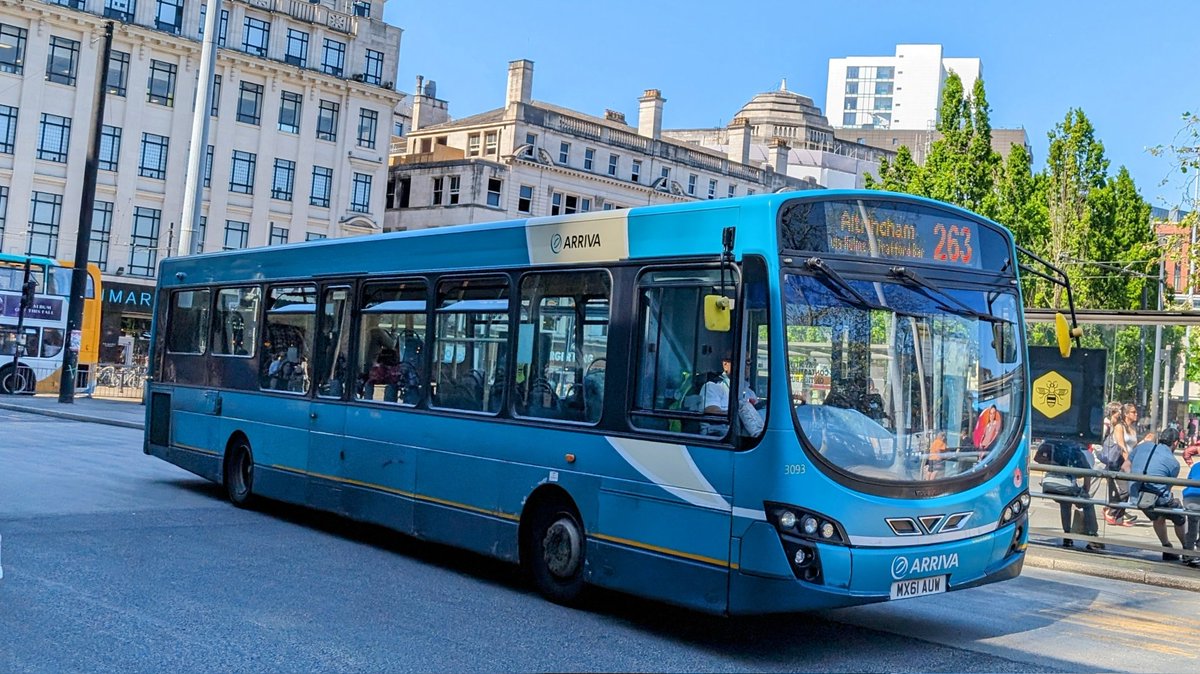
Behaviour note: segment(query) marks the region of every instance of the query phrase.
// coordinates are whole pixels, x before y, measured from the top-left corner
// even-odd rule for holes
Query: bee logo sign
[[[1052,369],[1036,379],[1033,384],[1033,406],[1047,418],[1053,418],[1068,410],[1072,404],[1072,386],[1070,381]]]

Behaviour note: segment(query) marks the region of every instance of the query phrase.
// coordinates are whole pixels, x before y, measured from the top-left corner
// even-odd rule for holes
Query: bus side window
[[[425,348],[427,329],[426,299],[427,285],[423,280],[407,280],[369,286],[364,290],[360,322],[358,360],[355,369],[356,377],[355,398],[363,400],[412,406],[419,403],[425,390]]]
[[[645,272],[639,280],[639,319],[632,423],[639,428],[721,438],[727,436],[732,364],[726,365],[732,355],[734,331],[715,332],[705,329],[703,310],[704,295],[722,293],[721,274],[719,269],[680,269]],[[731,282],[727,271],[724,293],[731,298],[735,296],[736,277]]]
[[[516,367],[513,383],[513,410],[515,415],[546,419],[592,423],[600,421],[604,394],[611,285],[609,275],[603,271],[561,272],[527,275],[521,279],[521,315],[518,333]]]
[[[337,398],[342,396],[348,369],[350,338],[350,324],[351,290],[347,287],[327,288],[324,294],[318,337],[318,347],[321,351],[317,354],[316,369],[316,389],[319,396]]]
[[[272,390],[303,394],[307,392],[310,381],[317,303],[317,291],[314,285],[273,287],[269,290],[263,341],[263,354],[260,364],[260,389]]]
[[[258,329],[259,287],[227,288],[218,290],[215,317],[212,327],[212,351],[213,355],[228,356],[250,357],[254,355]]]
[[[432,403],[435,407],[495,413],[500,411],[508,379],[506,361],[508,350],[508,293],[507,280],[498,276],[445,282],[438,284],[436,319],[436,337],[432,361],[432,373],[436,389],[433,393]]]
[[[202,355],[207,351],[209,327],[210,293],[209,289],[178,291],[172,294],[170,308],[167,320],[166,349],[168,353]]]

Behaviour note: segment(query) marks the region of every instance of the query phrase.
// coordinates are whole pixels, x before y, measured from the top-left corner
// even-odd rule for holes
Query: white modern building
[[[950,72],[958,73],[968,94],[981,74],[981,63],[979,58],[945,58],[941,45],[898,45],[894,56],[856,56],[829,59],[826,105],[825,111],[835,128],[930,130],[936,125],[943,86]]]
[[[407,230],[446,225],[674,203],[816,187],[816,183],[788,176],[786,169],[787,142],[777,143],[765,167],[750,162],[751,126],[740,122],[726,152],[717,151],[666,136],[662,130],[664,98],[659,90],[647,89],[639,100],[637,126],[626,123],[624,114],[610,110],[601,118],[533,99],[533,63],[526,59],[510,62],[505,106],[449,122],[445,101],[436,98],[429,86],[418,82],[412,101],[411,124],[399,155],[393,156],[385,230]]]
[[[104,273],[105,294],[102,359],[121,334],[140,336],[149,328],[148,288],[154,284],[158,259],[174,253],[181,221],[193,112],[204,101],[197,82],[206,5],[198,0],[0,0],[0,250],[73,260],[105,22],[116,22],[111,58],[105,73],[106,99],[90,254]],[[216,85],[203,168],[202,217],[196,246],[204,252],[381,231],[394,110],[402,97],[394,90],[401,31],[382,22],[384,0],[224,0],[219,19]]]

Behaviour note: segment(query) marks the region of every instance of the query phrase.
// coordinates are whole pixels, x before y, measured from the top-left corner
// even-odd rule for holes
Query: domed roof
[[[772,131],[774,127],[788,128],[812,128],[832,132],[832,126],[810,97],[787,91],[785,79],[778,90],[757,94],[736,113],[734,117],[746,118],[756,129],[756,136],[767,138],[777,135],[786,135]]]

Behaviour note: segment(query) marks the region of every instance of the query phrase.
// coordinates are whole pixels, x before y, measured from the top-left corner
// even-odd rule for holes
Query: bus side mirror
[[[993,341],[993,348],[1000,363],[1007,364],[1017,363],[1018,359],[1016,344],[1016,331],[1014,324],[1005,322],[992,323]]]
[[[1060,352],[1063,358],[1069,358],[1072,350],[1072,346],[1071,339],[1082,336],[1082,329],[1077,327],[1073,328],[1069,327],[1065,316],[1060,312],[1056,312],[1055,317],[1055,332],[1057,344]]]
[[[731,317],[734,304],[734,300],[723,295],[709,294],[704,297],[704,313],[706,329],[713,332],[729,332],[731,328]]]

